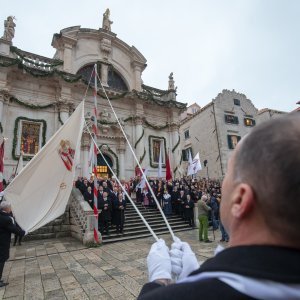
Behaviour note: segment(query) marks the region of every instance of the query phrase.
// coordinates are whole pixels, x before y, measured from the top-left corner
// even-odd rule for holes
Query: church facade
[[[85,116],[88,126],[92,125],[91,118],[94,107],[94,73],[99,74],[96,79],[98,87],[97,97],[98,121],[98,130],[97,143],[109,164],[119,178],[130,179],[135,173],[136,163],[107,100],[103,88],[108,96],[130,143],[142,167],[149,168],[148,175],[156,178],[160,149],[164,149],[162,153],[163,167],[165,167],[166,154],[170,152],[170,161],[175,175],[179,176],[178,171],[181,159],[179,127],[180,123],[179,115],[186,109],[186,104],[176,101],[176,91],[174,84],[173,73],[169,75],[168,89],[163,90],[145,85],[142,81],[142,74],[146,67],[146,59],[134,46],[130,46],[120,39],[111,30],[109,9],[103,15],[103,23],[100,29],[81,28],[80,26],[68,27],[53,35],[52,45],[56,50],[54,57],[49,58],[22,50],[12,44],[16,24],[11,16],[5,21],[4,34],[0,41],[0,130],[7,139],[5,143],[4,178],[9,179],[14,173],[21,151],[25,161],[29,161],[64,123],[81,101],[85,98]],[[80,162],[77,166],[77,175],[90,177],[88,165],[91,140],[89,133],[85,129],[82,138]],[[101,176],[112,176],[109,170],[98,154],[98,171]]]

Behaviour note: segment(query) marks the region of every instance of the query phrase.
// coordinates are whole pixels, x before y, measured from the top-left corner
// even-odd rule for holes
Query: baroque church
[[[173,174],[178,177],[181,161],[180,138],[179,131],[180,115],[186,108],[186,104],[177,101],[173,73],[169,74],[168,89],[162,90],[143,84],[142,74],[146,67],[146,59],[137,49],[118,38],[111,28],[110,12],[108,8],[103,15],[102,28],[96,29],[82,28],[78,26],[68,27],[54,34],[51,45],[56,49],[54,57],[49,58],[18,48],[13,42],[16,24],[14,18],[10,16],[4,22],[4,33],[0,41],[0,131],[5,138],[4,177],[7,181],[14,173],[22,151],[24,161],[29,161],[64,123],[72,113],[78,104],[85,98],[85,116],[87,124],[91,124],[92,111],[94,107],[93,84],[90,77],[95,66],[99,75],[97,96],[98,120],[98,131],[97,142],[107,161],[120,179],[128,179],[135,175],[136,163],[109,105],[101,85],[105,88],[107,94],[142,167],[149,168],[148,174],[151,178],[157,176],[160,149],[164,149],[162,153],[163,168],[165,168],[166,156],[169,152]],[[81,142],[80,162],[76,167],[77,176],[90,177],[88,165],[91,140],[88,131],[84,130]],[[111,176],[110,170],[98,154],[98,171],[101,176]]]

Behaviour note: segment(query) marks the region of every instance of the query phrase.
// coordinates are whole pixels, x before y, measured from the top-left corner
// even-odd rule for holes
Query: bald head
[[[257,206],[261,211],[266,220],[266,223],[274,233],[277,233],[287,239],[291,240],[300,239],[300,220],[299,216],[300,208],[300,113],[293,113],[264,123],[254,128],[248,136],[242,140],[234,155],[233,177],[236,182],[248,183],[252,188]]]

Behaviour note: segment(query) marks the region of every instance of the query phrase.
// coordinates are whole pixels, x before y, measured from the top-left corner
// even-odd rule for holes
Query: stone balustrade
[[[70,197],[71,219],[71,235],[76,238],[83,242],[84,245],[90,245],[94,243],[94,224],[95,220],[94,217],[94,213],[92,209],[89,204],[85,201],[81,193],[77,188],[73,188]],[[101,242],[101,235],[98,231],[99,239]]]

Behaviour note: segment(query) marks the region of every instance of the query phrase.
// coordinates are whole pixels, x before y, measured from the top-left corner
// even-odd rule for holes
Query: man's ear
[[[255,200],[254,197],[254,192],[251,186],[247,184],[243,183],[237,185],[234,191],[232,199],[231,212],[234,217],[239,219],[245,217],[251,213],[253,209]]]

